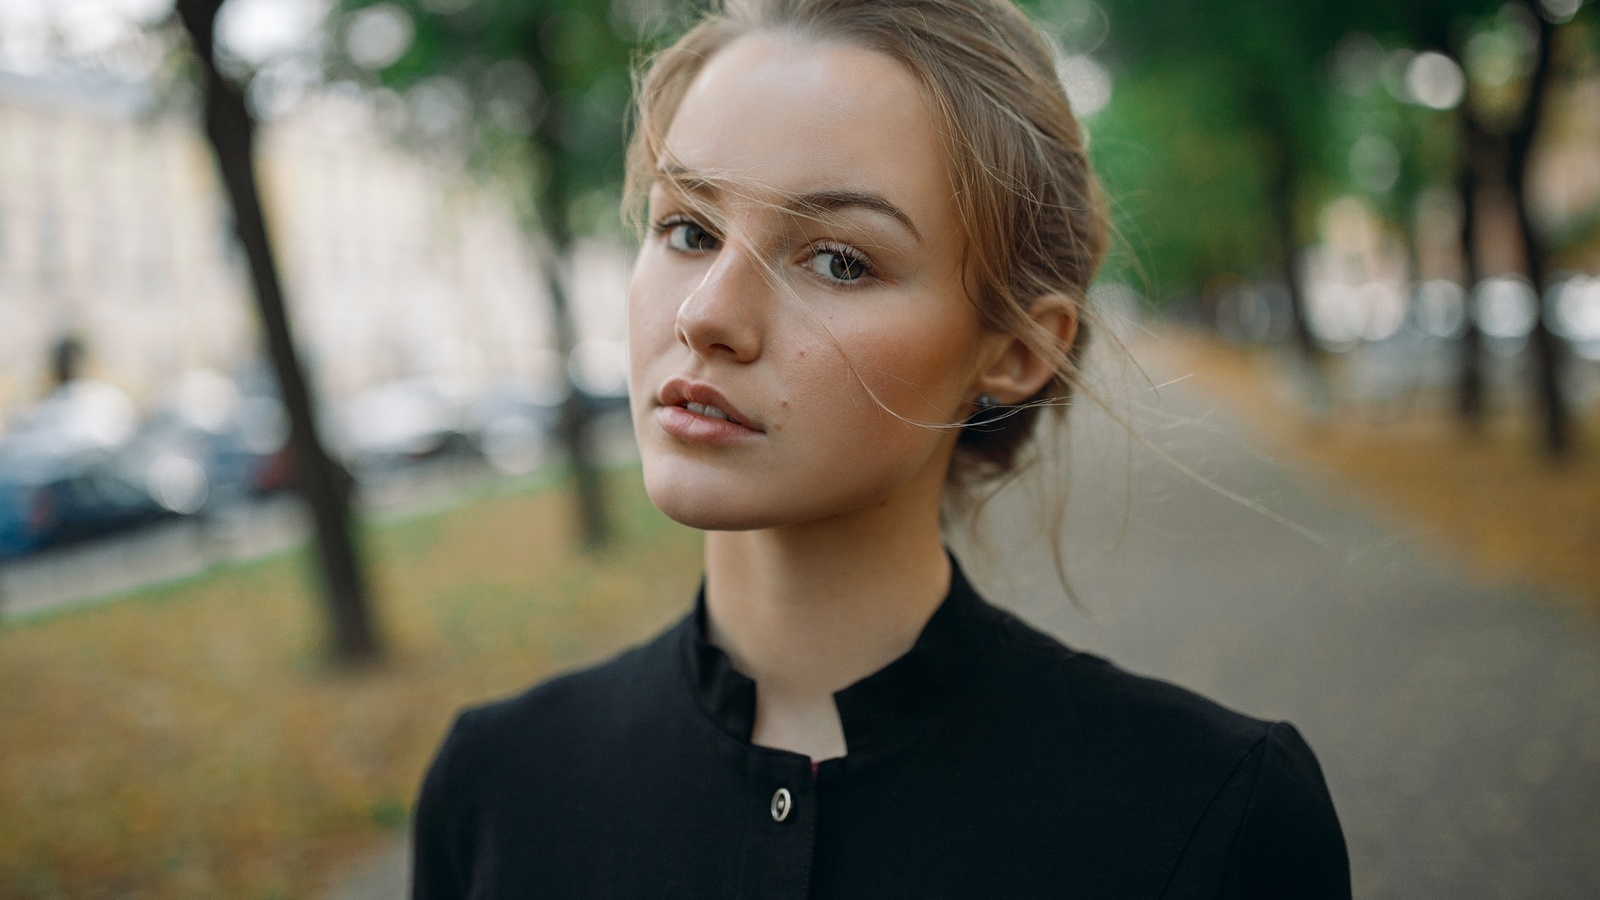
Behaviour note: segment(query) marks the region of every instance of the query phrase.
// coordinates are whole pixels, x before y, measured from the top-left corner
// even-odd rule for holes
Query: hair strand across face
[[[665,136],[690,84],[710,58],[737,38],[764,31],[809,40],[849,44],[885,54],[909,70],[925,90],[944,140],[964,247],[963,264],[970,298],[985,329],[1014,335],[1051,366],[1055,375],[1036,393],[984,427],[963,430],[950,476],[951,486],[965,487],[1014,475],[1028,455],[1023,453],[1042,409],[1063,410],[1078,384],[1078,366],[1089,332],[1084,301],[1107,244],[1106,218],[1080,130],[1056,72],[1054,53],[1022,13],[1007,0],[728,0],[725,6],[647,62],[637,86],[638,101],[628,159],[628,195],[631,217],[638,223],[650,184],[677,177],[664,151]],[[1041,303],[1063,304],[1078,323],[1069,345],[1037,320],[1034,309]]]

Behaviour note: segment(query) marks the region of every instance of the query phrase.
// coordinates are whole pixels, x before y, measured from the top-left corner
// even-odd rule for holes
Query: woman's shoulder
[[[1316,755],[1292,723],[1247,715],[1171,682],[1132,673],[1103,658],[1070,648],[1005,612],[998,614],[1002,648],[997,668],[1009,691],[1045,708],[1033,710],[1034,734],[1048,743],[1055,759],[1071,759],[1071,768],[1095,772],[1111,817],[1130,815],[1147,824],[1171,816],[1173,847],[1182,848],[1170,871],[1170,895],[1184,895],[1181,885],[1225,882],[1245,896],[1348,896],[1348,864],[1337,816]]]
[[[1103,657],[1069,647],[1007,611],[995,609],[1002,651],[997,655],[1000,677],[1014,682],[1020,694],[1053,707],[1055,721],[1082,723],[1090,720],[1103,732],[1125,742],[1129,732],[1149,732],[1168,746],[1181,746],[1190,752],[1203,745],[1237,753],[1262,741],[1275,723],[1233,709],[1199,693],[1164,680],[1132,672]]]

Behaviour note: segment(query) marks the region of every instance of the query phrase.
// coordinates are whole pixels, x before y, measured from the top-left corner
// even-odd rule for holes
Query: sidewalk
[[[1294,721],[1319,755],[1350,845],[1355,895],[1362,898],[1600,897],[1600,620],[1576,603],[1508,586],[1475,584],[1427,553],[1402,523],[1376,521],[1333,485],[1259,454],[1215,407],[1179,385],[1159,391],[1159,410],[1135,411],[1147,439],[1208,479],[1315,533],[1317,541],[1204,485],[1126,437],[1119,427],[1084,407],[1074,411],[1072,495],[1065,538],[1069,574],[1087,612],[1077,610],[1056,585],[1042,545],[1006,554],[1002,565],[981,565],[982,555],[969,555],[990,595],[1078,647],[1106,655],[1127,668],[1175,681],[1251,714]],[[991,541],[996,548],[1026,544],[1037,531],[1023,503],[1028,485],[997,503]],[[1131,394],[1139,405],[1158,405],[1148,391]]]

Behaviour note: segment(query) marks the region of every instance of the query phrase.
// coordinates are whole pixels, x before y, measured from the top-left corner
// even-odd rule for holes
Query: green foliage
[[[626,3],[609,4],[601,0],[379,0],[340,0],[330,25],[343,72],[389,87],[411,100],[425,102],[428,91],[462,103],[466,132],[448,136],[462,143],[479,167],[514,176],[529,188],[529,200],[542,225],[559,246],[575,227],[587,231],[616,216],[595,213],[618,195],[623,165],[624,118],[630,95],[629,65],[652,27]],[[402,11],[415,31],[405,51],[375,72],[362,70],[348,54],[350,30],[364,12],[379,7]]]
[[[1105,276],[1141,285],[1157,303],[1182,290],[1192,290],[1210,276],[1228,272],[1254,274],[1266,266],[1273,240],[1261,160],[1263,139],[1252,134],[1225,92],[1217,90],[1217,74],[1197,69],[1177,72],[1150,71],[1133,73],[1118,81],[1115,102],[1092,123],[1091,156],[1106,186],[1116,230],[1127,246],[1109,259]]]
[[[1123,0],[1101,0],[1107,26],[1099,46],[1087,47],[1109,62],[1117,78],[1113,104],[1090,124],[1095,161],[1111,195],[1117,228],[1127,241],[1127,260],[1114,257],[1108,275],[1125,278],[1128,268],[1143,271],[1146,292],[1157,301],[1194,292],[1210,277],[1228,272],[1254,278],[1276,273],[1309,232],[1305,198],[1342,176],[1332,145],[1327,56],[1343,31],[1328,24],[1329,11],[1293,4],[1216,4],[1187,0],[1155,4]],[[1049,25],[1062,21],[1071,1],[1035,9]]]
[[[1335,4],[1213,3],[1202,0],[1026,0],[1030,11],[1068,52],[1091,52],[1109,64],[1116,78],[1113,103],[1088,124],[1097,168],[1105,180],[1126,246],[1107,269],[1112,278],[1141,272],[1148,293],[1157,300],[1193,292],[1214,275],[1233,272],[1251,278],[1280,271],[1287,255],[1312,238],[1314,210],[1334,193],[1363,193],[1396,222],[1406,219],[1414,196],[1428,185],[1453,182],[1458,157],[1456,112],[1427,109],[1399,100],[1395,51],[1435,49],[1461,60],[1467,39],[1486,25],[1525,13],[1505,10],[1502,0],[1422,0],[1416,3],[1351,0]],[[1374,48],[1372,66],[1387,69],[1358,91],[1337,83],[1334,69],[1339,42],[1357,35]],[[1394,177],[1372,178],[1372,166],[1388,167]]]

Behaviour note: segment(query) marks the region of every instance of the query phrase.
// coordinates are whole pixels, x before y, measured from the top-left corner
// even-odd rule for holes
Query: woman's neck
[[[727,652],[735,667],[758,684],[754,743],[805,753],[815,759],[844,755],[846,748],[832,694],[881,668],[908,651],[948,591],[950,571],[937,524],[937,514],[908,516],[890,504],[825,522],[781,529],[709,533],[706,540],[707,602],[711,640]]]

